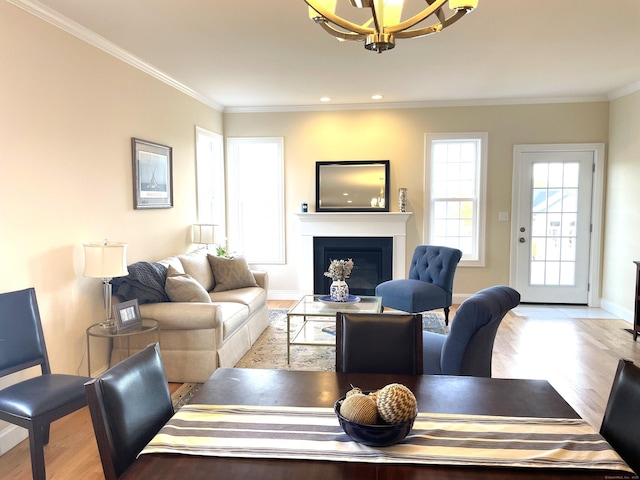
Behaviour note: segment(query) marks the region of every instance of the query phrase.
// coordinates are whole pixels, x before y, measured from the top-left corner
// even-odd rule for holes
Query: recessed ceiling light
[[[372,95],[371,99],[372,98],[374,100],[379,100],[383,98],[382,95],[376,94],[377,95]]]
[[[324,96],[326,97],[321,97],[320,100],[322,102],[328,102],[332,100],[330,99],[332,98]]]

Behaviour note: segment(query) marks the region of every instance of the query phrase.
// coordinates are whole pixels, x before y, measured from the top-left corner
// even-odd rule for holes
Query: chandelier
[[[438,32],[454,23],[475,8],[479,0],[425,0],[429,7],[401,22],[402,11],[404,0],[349,0],[352,6],[361,9],[367,8],[371,10],[371,19],[362,26],[336,15],[337,0],[304,0],[309,7],[309,17],[331,35],[341,40],[363,41],[366,49],[380,53],[395,48],[395,38],[412,38],[424,36]],[[418,25],[428,19],[432,23],[428,26]]]

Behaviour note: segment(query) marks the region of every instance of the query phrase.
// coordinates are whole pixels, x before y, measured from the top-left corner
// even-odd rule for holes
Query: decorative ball
[[[386,422],[390,424],[395,424],[405,422],[414,418],[417,414],[417,402],[412,392],[405,386],[397,383],[393,383],[386,386],[378,391],[376,400],[379,416]]]
[[[360,393],[353,393],[345,398],[340,408],[340,412],[342,416],[351,421],[363,424],[372,425],[377,423],[378,413],[376,402],[367,395]]]
[[[354,394],[362,394],[362,390],[358,387],[351,387],[353,388],[346,393],[346,397],[348,397]]]

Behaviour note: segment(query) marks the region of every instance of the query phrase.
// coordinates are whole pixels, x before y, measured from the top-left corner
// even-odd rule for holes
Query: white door
[[[593,149],[572,149],[550,146],[516,146],[514,153],[513,217],[512,284],[520,292],[523,302],[577,304],[589,304],[592,216],[593,179],[597,152]]]

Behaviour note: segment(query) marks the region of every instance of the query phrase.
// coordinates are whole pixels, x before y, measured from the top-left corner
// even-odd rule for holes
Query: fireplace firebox
[[[368,296],[375,294],[375,288],[379,283],[392,279],[393,271],[393,237],[313,237],[314,277],[314,293],[319,294],[328,294],[332,279],[323,275],[331,260],[352,258],[354,267],[348,280],[349,294]]]

